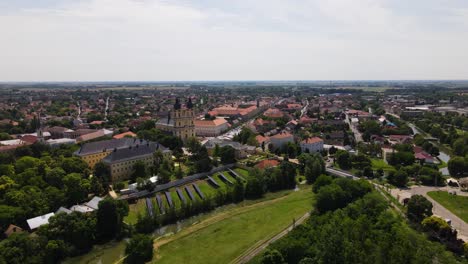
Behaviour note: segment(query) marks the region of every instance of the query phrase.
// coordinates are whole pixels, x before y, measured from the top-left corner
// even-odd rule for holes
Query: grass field
[[[300,190],[278,198],[233,209],[215,216],[190,227],[172,236],[163,238],[155,242],[156,252],[156,256],[153,261],[156,263],[228,263],[240,255],[253,245],[262,240],[266,240],[278,233],[292,223],[294,217],[296,220],[307,212],[311,210],[312,194],[309,187]]]
[[[119,241],[117,242],[111,242],[104,245],[95,246],[90,252],[84,255],[68,259],[67,259],[62,263],[67,264],[80,264],[87,263],[85,264],[110,263],[114,263],[123,258],[125,254],[124,255],[126,245],[125,241]]]
[[[145,199],[140,199],[134,204],[129,204],[129,215],[124,218],[124,222],[128,223],[129,224],[134,224],[137,222],[137,218],[138,214],[144,215],[146,212],[146,206]]]
[[[394,171],[395,169],[394,167],[386,163],[385,162],[384,160],[380,159],[371,159],[371,161],[372,169],[375,170],[381,169],[385,171]]]
[[[452,195],[447,192],[443,191],[432,191],[427,193],[433,199],[467,223],[468,223],[468,197],[464,196]]]
[[[258,204],[271,203],[271,201],[282,201],[282,197],[290,196],[288,195],[292,193],[291,189],[287,191],[282,191],[274,193],[269,193],[265,194],[265,197],[257,200],[246,200],[238,204],[231,204],[216,209],[208,213],[198,215],[191,219],[186,223],[182,223],[184,227],[181,232],[185,232],[185,237],[187,234],[186,229],[191,229],[193,233],[193,227],[207,226],[220,220],[247,210],[251,210],[250,208]],[[95,246],[92,251],[84,255],[77,257],[68,259],[63,262],[66,264],[70,264],[87,263],[91,264],[112,263],[123,263],[117,261],[121,260],[124,255],[125,245],[125,241],[118,242],[113,242],[102,245]],[[174,226],[173,228],[168,228],[169,232],[174,232],[175,229],[179,229]],[[176,238],[179,236],[172,236],[169,238]],[[310,187],[308,191],[305,192],[306,194],[310,192]],[[308,204],[310,204],[310,198],[309,200]]]

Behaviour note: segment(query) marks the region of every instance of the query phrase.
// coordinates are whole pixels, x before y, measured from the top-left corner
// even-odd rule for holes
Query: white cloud
[[[435,79],[466,78],[468,37],[466,33],[468,17],[463,11],[452,23],[458,26],[456,30],[438,31],[432,30],[428,22],[416,16],[404,15],[389,6],[389,2],[384,0],[281,1],[277,0],[239,1],[216,1],[204,5],[191,2],[147,0],[81,0],[59,6],[39,9],[23,9],[0,16],[0,30],[3,39],[0,51],[0,81],[71,80],[224,80],[247,79]]]

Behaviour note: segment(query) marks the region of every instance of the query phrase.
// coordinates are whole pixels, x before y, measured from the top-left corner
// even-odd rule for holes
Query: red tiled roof
[[[264,142],[270,140],[268,139],[270,138],[266,137],[260,135],[257,135],[256,137],[256,141],[260,144],[262,144]]]
[[[254,166],[260,169],[265,169],[267,168],[274,167],[278,166],[280,162],[277,160],[263,160]]]
[[[302,141],[302,143],[311,144],[320,142],[324,142],[323,141],[321,138],[317,137],[310,137],[312,138],[308,138]]]
[[[291,134],[287,132],[283,132],[285,133],[280,133],[273,136],[270,138],[274,138],[278,139],[292,137],[292,134]]]
[[[134,133],[130,131],[126,132],[119,134],[113,136],[114,139],[119,139],[123,138],[127,136],[135,137],[138,136]]]
[[[194,125],[197,126],[219,126],[227,123],[227,121],[223,118],[217,118],[213,120],[194,120]]]

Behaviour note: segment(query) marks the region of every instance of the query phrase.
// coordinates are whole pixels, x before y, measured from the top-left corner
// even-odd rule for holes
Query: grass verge
[[[292,223],[293,218],[297,219],[307,212],[311,210],[312,194],[309,186],[296,192],[291,192],[287,195],[282,197],[242,207],[238,207],[205,220],[182,231],[170,237],[165,237],[155,242],[156,252],[156,256],[153,261],[156,263],[228,263],[234,259],[257,242],[272,237]]]
[[[466,223],[468,223],[468,197],[464,196],[452,195],[447,192],[443,191],[432,191],[427,193],[430,197],[436,201],[450,211],[462,219]]]

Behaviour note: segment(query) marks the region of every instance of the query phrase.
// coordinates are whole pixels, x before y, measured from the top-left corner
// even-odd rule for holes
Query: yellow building
[[[121,139],[114,139],[102,141],[94,142],[83,144],[79,150],[74,153],[77,156],[83,159],[87,163],[90,168],[94,168],[96,164],[110,154],[112,151],[131,147],[135,147],[136,145],[147,144],[147,141],[134,138],[123,138]]]
[[[184,141],[191,137],[195,137],[195,124],[194,126],[195,115],[191,98],[186,103],[186,107],[182,107],[182,106],[177,98],[174,106],[174,110],[169,114],[167,118],[163,118],[159,120],[156,124],[156,128],[170,133],[175,136],[180,137]]]
[[[158,151],[161,151],[163,155],[168,159],[171,155],[171,151],[163,146],[157,143],[151,142],[147,142],[147,143],[127,148],[120,149],[116,149],[103,159],[103,163],[109,166],[112,181],[115,182],[124,180],[129,179],[133,172],[135,163],[141,160],[146,166],[148,168],[154,165],[155,159],[153,154]]]

